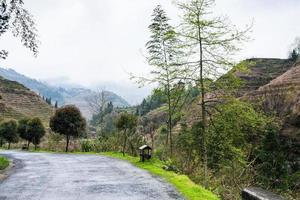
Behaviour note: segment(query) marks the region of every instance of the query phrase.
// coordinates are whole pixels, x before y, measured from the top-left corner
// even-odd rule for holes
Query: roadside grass
[[[163,169],[163,163],[159,160],[154,158],[149,161],[144,162],[140,162],[138,157],[134,157],[126,155],[124,156],[123,157],[122,153],[108,152],[104,152],[106,153],[98,153],[101,155],[107,156],[120,159],[125,160],[140,168],[144,169],[155,175],[159,176],[163,178],[168,182],[175,186],[176,188],[186,199],[191,200],[217,200],[219,199],[216,195],[190,180],[186,175],[177,174],[177,173],[171,171],[167,171]]]
[[[9,166],[9,160],[7,158],[0,156],[0,170],[4,170],[5,168]]]
[[[103,152],[99,153],[93,152],[69,152],[68,154],[80,154],[97,155],[101,155],[119,159],[127,161],[132,164],[140,168],[148,171],[152,174],[161,177],[172,185],[188,200],[220,200],[215,194],[199,185],[198,185],[188,178],[188,176],[176,173],[172,171],[167,171],[163,169],[164,163],[155,157],[150,160],[145,162],[140,162],[139,157],[135,157],[127,155],[123,156],[122,153],[114,152]],[[30,150],[30,152],[40,152],[53,153],[66,154],[65,152],[59,152],[40,150]]]

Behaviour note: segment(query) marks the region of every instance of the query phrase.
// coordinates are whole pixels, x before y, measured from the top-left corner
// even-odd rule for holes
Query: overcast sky
[[[149,90],[137,90],[133,88],[127,73],[132,72],[137,74],[146,73],[149,69],[143,56],[144,46],[149,37],[148,26],[150,22],[153,8],[158,4],[162,4],[175,26],[179,20],[179,12],[170,0],[41,0],[24,0],[27,8],[31,11],[36,21],[41,43],[39,56],[35,59],[31,53],[21,45],[19,41],[14,38],[9,34],[2,36],[0,40],[1,49],[6,49],[10,53],[8,59],[0,63],[2,67],[12,68],[21,73],[40,80],[48,80],[51,84],[72,83],[94,88],[98,85],[105,85],[109,89],[114,90],[129,99],[132,104],[139,96],[143,96]],[[255,57],[274,57],[285,58],[290,45],[296,36],[300,36],[299,16],[300,10],[300,0],[217,0],[216,12],[228,16],[232,22],[242,28],[254,19],[254,26],[251,36],[253,40],[243,47],[245,49],[236,57],[240,59]]]

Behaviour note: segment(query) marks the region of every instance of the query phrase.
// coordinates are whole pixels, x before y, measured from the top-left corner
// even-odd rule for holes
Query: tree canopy
[[[86,130],[86,121],[82,116],[80,111],[77,107],[72,105],[68,105],[57,109],[54,115],[54,116],[51,117],[50,122],[50,126],[53,131],[66,136],[66,142],[67,140],[66,149],[66,153],[68,150],[70,137],[78,137],[84,134]]]

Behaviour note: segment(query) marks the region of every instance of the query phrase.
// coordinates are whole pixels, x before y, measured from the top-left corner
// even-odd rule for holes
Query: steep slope
[[[300,63],[292,65],[293,66],[289,70],[269,82],[269,83],[259,87],[257,90],[248,92],[246,93],[244,98],[247,98],[251,100],[255,100],[260,99],[266,112],[274,111],[280,116],[284,118],[296,116],[300,114]]]
[[[281,120],[283,125],[280,136],[286,149],[289,149],[289,156],[291,160],[299,160],[300,150],[300,131],[299,127],[300,113],[300,63],[298,63],[293,65],[290,69],[281,75],[271,81],[267,84],[258,88],[256,91],[249,92],[243,97],[253,102],[260,102],[265,112],[269,113],[273,113],[277,115]]]
[[[50,97],[51,97],[53,101],[58,101],[60,105],[64,104],[64,98],[61,93],[60,88],[58,88],[52,87],[46,84],[34,79],[32,79],[19,73],[12,69],[8,69],[0,68],[0,76],[4,77],[4,78],[12,81],[16,81],[20,83],[26,87],[30,89],[38,94],[42,94],[41,95],[49,98]]]
[[[293,62],[287,59],[265,58],[251,58],[253,59],[248,59],[242,62],[245,66],[246,67],[246,71],[241,72],[237,72],[236,74],[244,83],[243,87],[240,89],[239,94],[241,96],[248,92],[254,91],[258,89],[260,87],[267,84],[272,80],[281,75],[287,71],[293,66]]]
[[[16,82],[5,79],[0,76],[0,120],[7,119],[19,119],[26,116],[31,117],[39,117],[47,125],[49,120],[53,112],[53,108],[48,105],[47,103],[42,100],[40,96],[39,96],[22,85]]]

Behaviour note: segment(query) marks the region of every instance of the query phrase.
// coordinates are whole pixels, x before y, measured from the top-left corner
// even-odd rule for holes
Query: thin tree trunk
[[[8,149],[10,149],[11,143],[9,141],[8,145]]]
[[[165,46],[164,40],[162,43],[164,55],[165,69],[167,73],[167,90],[168,108],[168,127],[167,144],[168,142],[168,138],[170,141],[170,155],[172,159],[173,153],[173,149],[172,132],[172,119],[171,102],[170,84],[170,76],[168,67],[168,61]]]
[[[0,142],[0,147],[4,146],[3,145],[3,139],[1,137]]]
[[[35,144],[35,150],[37,150],[37,144]]]
[[[168,89],[168,131],[170,142],[170,155],[172,159],[173,153],[173,148],[172,133],[172,120],[171,105],[170,95],[169,86]]]
[[[69,144],[69,135],[67,135],[66,138],[67,140],[65,152],[68,152]]]
[[[202,123],[202,140],[200,143],[200,150],[202,150],[203,156],[204,173],[205,179],[205,186],[207,189],[208,183],[208,179],[207,162],[207,158],[206,139],[206,131],[207,125],[206,116],[205,97],[205,90],[203,72],[203,49],[202,44],[201,31],[200,27],[198,28],[199,44],[200,53],[199,55],[200,63],[199,61],[200,73],[200,81],[201,99],[201,105]]]
[[[124,139],[123,148],[122,151],[124,157],[125,155],[125,151],[127,139],[126,132],[126,130],[124,130]]]
[[[154,130],[155,129],[151,130],[151,145],[152,143],[151,147],[153,152],[154,150]]]
[[[28,141],[27,146],[27,150],[29,150],[30,145],[30,141]]]

